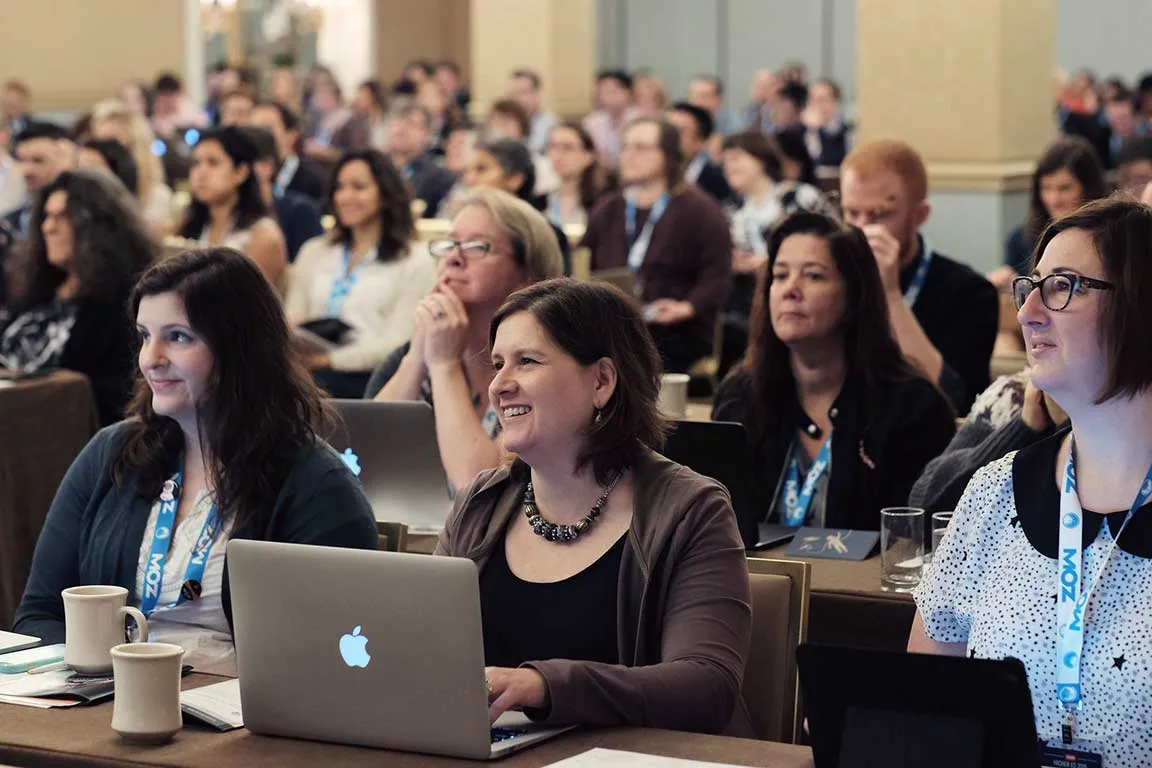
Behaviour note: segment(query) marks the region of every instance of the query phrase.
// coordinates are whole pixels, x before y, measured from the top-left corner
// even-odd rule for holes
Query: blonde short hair
[[[118,123],[126,128],[131,142],[127,147],[136,163],[138,172],[138,199],[146,205],[155,185],[165,183],[165,174],[162,162],[153,152],[152,147],[155,137],[147,120],[143,117],[133,112],[123,103],[116,99],[107,99],[97,103],[93,109],[92,116],[93,124],[108,122]]]
[[[927,198],[928,185],[926,169],[922,157],[914,147],[908,143],[897,139],[885,138],[877,138],[863,142],[847,155],[841,166],[841,177],[851,170],[863,177],[870,176],[887,171],[895,174],[900,178],[912,202],[921,202]]]
[[[510,239],[518,257],[522,258],[522,268],[528,281],[534,282],[563,276],[563,260],[557,236],[546,218],[528,203],[509,193],[491,188],[477,188],[467,193],[454,207],[454,215],[464,208],[473,205],[481,207],[488,211],[499,227]]]

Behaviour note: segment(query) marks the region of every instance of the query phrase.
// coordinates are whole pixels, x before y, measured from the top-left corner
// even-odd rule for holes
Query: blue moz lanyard
[[[796,443],[785,475],[783,500],[784,506],[781,516],[784,525],[796,527],[804,525],[820,478],[829,468],[831,461],[831,447],[832,437],[830,434],[823,444],[809,470],[801,487],[799,477],[799,464],[795,453],[802,448]]]
[[[1148,471],[1139,491],[1123,523],[1102,558],[1102,562],[1091,582],[1085,581],[1083,567],[1083,511],[1078,498],[1075,468],[1075,446],[1072,442],[1061,486],[1058,580],[1056,678],[1056,697],[1065,710],[1066,719],[1062,729],[1062,741],[1071,743],[1075,712],[1081,708],[1083,698],[1081,672],[1086,608],[1093,592],[1101,579],[1114,552],[1119,538],[1137,510],[1152,498],[1152,466]]]
[[[150,552],[146,567],[141,605],[142,612],[148,617],[156,608],[161,592],[165,565],[170,548],[181,491],[182,472],[177,472],[173,477],[164,483]],[[192,552],[178,598],[172,607],[200,597],[206,564],[219,530],[219,520],[215,503],[213,504]]]

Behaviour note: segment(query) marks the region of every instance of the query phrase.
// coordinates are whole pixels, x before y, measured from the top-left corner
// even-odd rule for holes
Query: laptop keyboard
[[[517,737],[525,733],[524,729],[504,728],[490,728],[491,744],[497,744]]]

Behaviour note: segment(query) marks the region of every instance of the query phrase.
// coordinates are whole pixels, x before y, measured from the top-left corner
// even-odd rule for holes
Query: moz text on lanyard
[[[145,571],[144,587],[141,603],[141,610],[147,617],[155,610],[161,593],[164,570],[174,531],[181,489],[182,473],[178,472],[164,483],[150,552]],[[215,504],[213,504],[191,554],[179,595],[172,607],[200,597],[206,564],[219,530],[219,521]]]
[[[625,199],[625,224],[628,241],[630,245],[628,257],[628,267],[634,272],[638,272],[644,262],[654,229],[667,208],[670,196],[663,194],[653,206],[643,228],[637,237],[636,230],[637,207],[632,199]]]
[[[1062,742],[1071,743],[1076,711],[1082,708],[1081,670],[1086,607],[1114,552],[1119,538],[1137,510],[1152,498],[1152,466],[1148,471],[1123,523],[1103,555],[1095,577],[1089,582],[1084,579],[1083,552],[1083,511],[1078,498],[1075,471],[1075,444],[1073,440],[1061,485],[1058,578],[1058,627],[1056,665],[1056,695],[1064,710],[1065,722],[1062,726]]]
[[[799,464],[795,452],[801,450],[800,443],[796,443],[785,475],[783,501],[782,520],[783,525],[796,527],[804,525],[820,478],[830,468],[832,435],[829,435],[809,469],[801,487],[799,477]]]

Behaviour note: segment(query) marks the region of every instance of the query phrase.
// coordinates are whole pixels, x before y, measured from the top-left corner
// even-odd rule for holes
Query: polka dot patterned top
[[[965,643],[970,658],[1019,658],[1026,665],[1039,737],[1057,741],[1065,715],[1055,696],[1057,607],[1059,493],[1055,470],[1057,455],[1068,430],[1064,431],[984,467],[971,480],[960,502],[955,518],[915,596],[927,635],[939,643]],[[1137,511],[1111,557],[1087,608],[1082,666],[1083,708],[1077,719],[1075,738],[1092,740],[1103,746],[1105,768],[1144,768],[1152,765],[1152,507],[1150,503]],[[1084,510],[1084,574],[1097,574],[1127,513],[1103,515]]]

